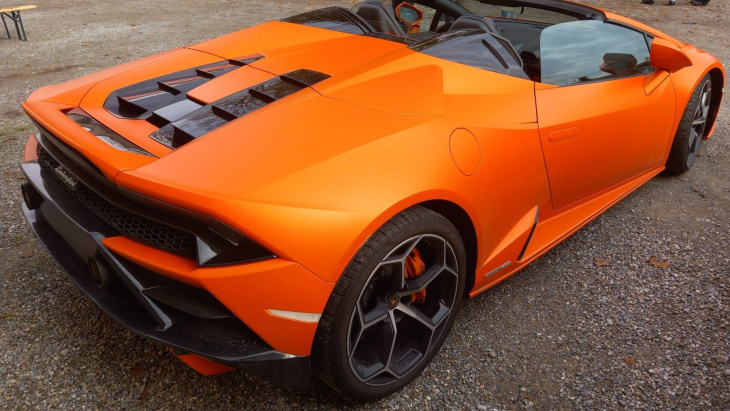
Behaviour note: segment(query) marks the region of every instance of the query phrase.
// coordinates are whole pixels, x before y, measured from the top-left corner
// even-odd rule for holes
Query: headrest
[[[376,32],[389,35],[403,37],[408,36],[398,22],[393,9],[391,5],[376,1],[366,1],[357,9],[356,14],[368,22],[373,27]]]
[[[499,33],[492,19],[488,17],[483,18],[475,15],[465,15],[456,19],[449,29],[449,31],[457,30],[462,29],[480,29],[486,32],[490,33],[499,34]]]

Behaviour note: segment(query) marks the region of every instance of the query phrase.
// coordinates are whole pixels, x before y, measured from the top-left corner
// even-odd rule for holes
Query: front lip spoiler
[[[164,306],[150,299],[141,292],[138,276],[143,269],[117,256],[101,243],[104,238],[117,234],[95,216],[78,209],[79,204],[53,177],[45,173],[37,162],[27,162],[22,165],[22,169],[29,183],[36,189],[43,199],[38,208],[30,210],[26,204],[22,205],[23,213],[31,228],[47,250],[81,290],[115,320],[136,333],[174,348],[178,351],[193,353],[217,362],[241,369],[277,385],[292,388],[308,388],[312,379],[309,356],[296,356],[275,351],[235,317],[221,323],[195,317]],[[113,272],[115,279],[112,286],[101,288],[94,283],[89,275],[87,261],[91,258],[101,259]]]

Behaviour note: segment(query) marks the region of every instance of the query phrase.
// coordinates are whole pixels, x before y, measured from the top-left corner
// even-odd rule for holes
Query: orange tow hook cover
[[[235,368],[213,361],[201,356],[192,353],[184,354],[177,354],[174,349],[170,347],[170,351],[174,354],[187,365],[195,370],[199,373],[207,376],[233,371]]]

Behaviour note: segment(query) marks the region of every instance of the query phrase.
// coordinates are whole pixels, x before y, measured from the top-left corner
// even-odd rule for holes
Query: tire
[[[315,374],[327,384],[348,396],[364,400],[376,399],[391,394],[411,382],[428,364],[444,342],[452,326],[464,293],[466,264],[464,246],[456,228],[442,215],[417,205],[395,216],[374,233],[355,255],[336,284],[323,313],[315,335],[312,353],[312,363]],[[409,265],[418,271],[417,253],[422,260],[421,276],[407,278]],[[425,289],[425,297],[421,300],[418,291]]]
[[[708,73],[703,78],[693,93],[686,107],[679,124],[666,165],[666,169],[673,174],[681,174],[689,170],[693,164],[699,151],[708,123],[710,112],[710,104],[712,93],[712,83]]]

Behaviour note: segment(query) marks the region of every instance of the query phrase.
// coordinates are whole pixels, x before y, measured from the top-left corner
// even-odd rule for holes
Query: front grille
[[[67,191],[90,211],[123,235],[132,239],[160,249],[192,259],[196,258],[196,239],[193,234],[150,219],[128,211],[108,201],[80,181],[71,187],[57,171],[62,165],[39,145],[37,153],[41,167],[53,176]]]

